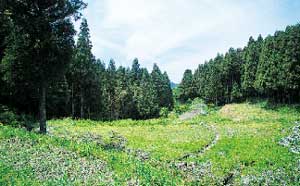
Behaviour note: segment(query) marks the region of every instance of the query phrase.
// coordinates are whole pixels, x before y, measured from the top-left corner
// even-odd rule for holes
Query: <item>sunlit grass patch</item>
[[[116,126],[104,124],[83,124],[85,121],[74,121],[80,123],[79,125],[75,124],[75,125],[52,121],[51,122],[50,126],[54,129],[52,134],[61,136],[76,135],[80,136],[84,135],[87,131],[91,133],[103,136],[104,140],[107,140],[111,131],[115,131],[126,138],[128,142],[128,148],[141,149],[150,153],[152,157],[162,160],[171,160],[181,156],[187,153],[194,152],[211,141],[214,133],[207,128],[198,124],[198,125],[183,124],[153,125],[144,125],[142,120],[140,125],[132,125],[130,122],[127,126],[121,125],[122,126],[116,125]],[[66,122],[70,122],[67,119]]]
[[[0,127],[0,141],[17,137],[26,140],[38,142],[37,153],[39,149],[48,149],[49,145],[72,154],[75,153],[78,158],[99,159],[106,162],[107,167],[112,174],[113,184],[116,185],[127,185],[127,182],[133,179],[138,179],[140,184],[163,185],[161,184],[174,185],[181,185],[182,181],[179,174],[178,176],[173,170],[168,170],[163,166],[153,167],[150,162],[142,162],[135,158],[128,155],[124,152],[113,150],[104,150],[96,144],[92,143],[84,143],[62,138],[45,136],[27,132],[19,129],[14,129],[10,127]],[[0,158],[0,163],[5,165],[0,167],[0,174],[4,175],[6,176],[0,177],[0,183],[6,183],[3,185],[10,185],[17,182],[32,185],[36,184],[39,185],[53,185],[69,185],[67,180],[71,177],[67,174],[62,180],[40,181],[42,180],[33,181],[36,179],[30,179],[31,177],[36,178],[36,174],[32,174],[32,168],[30,167],[18,171],[13,167],[4,162],[3,163]],[[76,159],[70,160],[70,165],[77,165]],[[26,153],[26,150],[20,148],[20,153]],[[100,183],[90,185],[100,185],[104,182],[98,182]],[[20,173],[24,174],[21,176],[18,174]],[[106,183],[103,185],[110,185]]]
[[[246,121],[258,119],[277,119],[278,117],[277,113],[271,110],[266,110],[256,105],[251,104],[247,103],[243,103],[245,104],[232,104],[226,105],[220,109],[219,114],[224,117],[227,118],[228,118],[234,121]]]
[[[229,176],[236,185],[242,185],[244,180],[240,179],[246,175],[255,175],[256,181],[248,181],[252,183],[270,183],[274,184],[287,183],[287,185],[294,185],[299,181],[300,173],[295,173],[295,167],[300,158],[295,154],[291,153],[288,148],[279,145],[279,141],[285,136],[291,134],[289,129],[296,124],[300,117],[297,108],[279,107],[274,110],[267,109],[258,104],[252,104],[246,103],[244,104],[233,104],[227,105],[217,111],[211,113],[207,116],[199,116],[193,120],[206,122],[209,125],[214,125],[220,135],[220,139],[216,145],[204,154],[200,156],[188,159],[189,162],[204,162],[211,161],[215,175],[219,175],[223,180]],[[286,175],[284,182],[279,180]],[[267,178],[267,176],[273,176],[278,178]],[[280,177],[279,172],[285,171]]]
[[[168,118],[140,121],[130,120],[124,120],[108,122],[85,120],[62,119],[49,121],[49,135],[43,136],[18,129],[0,126],[0,153],[7,159],[0,160],[0,185],[6,185],[12,183],[28,185],[40,185],[41,180],[35,172],[43,172],[41,167],[52,167],[55,176],[58,172],[52,164],[57,158],[61,165],[68,164],[73,166],[69,170],[67,167],[65,172],[71,172],[60,179],[56,177],[42,183],[58,183],[62,185],[71,180],[71,183],[82,183],[82,181],[73,182],[72,173],[80,174],[74,165],[82,164],[88,169],[97,169],[96,165],[83,162],[100,162],[105,164],[104,172],[98,172],[103,179],[107,178],[115,185],[132,185],[136,184],[145,185],[220,185],[224,184],[241,185],[297,185],[300,179],[299,154],[295,153],[298,145],[300,115],[297,107],[278,107],[271,109],[261,104],[244,103],[227,105],[223,108],[209,109],[208,115],[201,115],[189,120],[172,119]],[[37,157],[47,160],[34,168],[30,163],[23,169],[15,169],[16,164],[10,163],[15,160],[19,162],[37,162]],[[9,149],[12,144],[10,140],[17,141],[15,147]],[[9,158],[8,154],[11,154],[13,158]]]

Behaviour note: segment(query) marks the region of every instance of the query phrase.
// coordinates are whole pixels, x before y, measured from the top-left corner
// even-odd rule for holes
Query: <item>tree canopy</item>
[[[247,46],[242,49],[235,49],[231,48],[223,55],[218,54],[216,58],[210,60],[200,65],[195,71],[193,75],[191,70],[185,71],[181,84],[179,85],[180,91],[180,100],[185,101],[196,97],[200,97],[210,102],[221,104],[239,101],[251,98],[268,98],[276,102],[290,103],[300,101],[300,52],[299,48],[300,44],[300,24],[289,26],[283,31],[278,31],[272,36],[267,36],[264,40],[260,34],[257,39],[250,37]]]
[[[161,108],[166,107],[171,110],[174,106],[170,81],[166,72],[162,73],[156,63],[151,73],[145,68],[141,68],[138,59],[134,59],[131,68],[119,67],[112,58],[107,65],[93,55],[91,38],[87,20],[82,18],[76,43],[74,37],[76,33],[72,22],[80,17],[80,11],[86,6],[81,0],[58,0],[49,2],[39,1],[5,1],[5,6],[1,4],[0,53],[1,65],[0,76],[1,89],[0,96],[0,104],[6,105],[17,110],[17,112],[35,116],[40,119],[40,129],[42,133],[46,133],[46,118],[61,117],[85,118],[101,120],[109,120],[129,118],[138,119],[144,119],[158,117]]]

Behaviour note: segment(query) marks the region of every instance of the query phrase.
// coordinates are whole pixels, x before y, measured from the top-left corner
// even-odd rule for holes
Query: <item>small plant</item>
[[[291,152],[298,154],[300,154],[300,125],[299,125],[292,127],[292,133],[288,136],[284,138],[281,139],[279,143],[280,144],[286,147],[288,147]]]
[[[174,111],[178,114],[181,114],[189,110],[189,105],[183,104],[185,105],[181,105],[179,104],[174,107]]]
[[[127,142],[126,138],[125,138],[117,133],[113,131],[112,130],[109,138],[109,142],[104,145],[105,149],[113,149],[122,151],[125,150],[125,149]]]
[[[160,113],[160,117],[164,118],[168,118],[169,112],[168,108],[164,107],[162,109],[161,107]]]
[[[206,162],[199,163],[193,162],[188,162],[182,161],[184,162],[177,162],[172,165],[174,166],[187,177],[186,179],[190,180],[190,182],[196,184],[194,185],[199,185],[199,183],[202,185],[215,185],[212,183],[219,183],[216,185],[219,185],[221,181],[221,178],[217,177],[213,174],[212,165],[212,163],[208,161]]]
[[[245,186],[260,185],[293,185],[287,181],[289,177],[289,176],[285,170],[281,169],[276,169],[278,170],[267,170],[262,172],[261,175],[256,176],[254,175],[250,175],[242,176],[241,181],[241,185]]]
[[[135,156],[138,160],[143,161],[149,160],[150,158],[150,154],[147,152],[143,150],[139,149],[133,150],[135,149],[128,149],[126,150],[128,154]]]
[[[97,145],[104,146],[105,144],[102,136],[100,135],[94,134],[89,132],[87,133],[86,133],[81,136],[79,136],[77,137],[79,141],[81,141],[87,143],[96,143]]]

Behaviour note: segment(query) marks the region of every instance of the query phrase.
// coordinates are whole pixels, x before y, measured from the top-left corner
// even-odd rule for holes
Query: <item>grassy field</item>
[[[5,126],[0,124],[0,185],[300,185],[300,109],[292,106],[279,106],[271,108],[264,101],[255,104],[247,103],[226,105],[220,108],[210,108],[207,115],[198,115],[194,118],[185,120],[170,118],[142,121],[124,120],[109,122],[100,122],[85,120],[76,120],[66,119],[49,121],[49,136],[44,136]]]

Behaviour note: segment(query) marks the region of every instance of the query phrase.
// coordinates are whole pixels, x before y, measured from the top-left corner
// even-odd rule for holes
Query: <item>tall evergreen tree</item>
[[[157,99],[159,107],[165,107],[171,109],[172,109],[173,105],[173,97],[171,88],[170,81],[167,74],[166,73],[162,74],[161,71],[157,65],[158,64],[154,64],[153,69],[151,73],[151,78],[153,82],[155,91],[156,91]]]
[[[29,46],[26,51],[32,56],[31,60],[29,61],[22,60],[22,65],[29,66],[30,68],[22,69],[31,73],[31,78],[34,78],[35,87],[38,88],[39,98],[39,107],[40,129],[41,133],[46,133],[46,90],[49,85],[58,75],[63,74],[65,68],[70,61],[73,49],[74,42],[73,37],[75,33],[71,18],[73,17],[78,18],[80,10],[86,6],[81,0],[64,0],[42,1],[36,1],[26,0],[22,1],[14,0],[5,0],[5,12],[8,12],[9,17],[12,21],[14,26],[20,28],[25,36]]]
[[[145,119],[153,117],[158,116],[159,112],[159,106],[157,103],[156,99],[157,97],[153,82],[152,83],[151,77],[147,70],[148,69],[141,69],[141,75],[140,86],[136,87],[136,92],[135,96],[137,108],[140,118]]]
[[[179,86],[179,99],[184,102],[188,100],[188,99],[192,99],[195,98],[196,94],[196,92],[193,80],[193,76],[192,71],[188,69],[184,73],[183,78]]]
[[[163,105],[160,106],[162,107],[166,107],[170,109],[170,110],[173,109],[174,105],[173,93],[172,90],[171,86],[171,82],[167,73],[168,72],[164,72],[163,75],[163,83],[164,87],[163,90],[164,88],[163,97],[164,97],[163,100],[164,100]]]
[[[257,68],[259,61],[259,56],[260,56],[263,39],[262,38],[260,34],[256,42],[251,36],[250,38],[247,46],[244,50],[243,55],[243,59],[244,63],[242,67],[242,75],[241,79],[242,83],[242,88],[247,96],[255,96],[256,92],[254,85],[255,80],[256,78],[256,74]]]
[[[115,61],[112,59],[111,59],[108,66],[107,73],[108,74],[109,84],[107,86],[109,104],[110,112],[110,119],[116,119],[116,102],[117,97],[116,93],[117,81]]]
[[[281,47],[283,47],[282,52],[284,57],[282,59],[282,69],[281,73],[283,73],[283,84],[284,86],[282,94],[284,95],[282,101],[290,103],[297,100],[297,98],[299,102],[300,90],[300,47],[299,49],[300,43],[300,24],[299,24],[292,26],[288,26],[285,31],[285,45]],[[291,100],[294,98],[296,100]]]
[[[72,116],[74,117],[76,113],[76,105],[79,105],[80,109],[79,115],[82,119],[86,117],[85,111],[88,109],[87,96],[88,92],[91,87],[92,89],[91,82],[93,78],[93,64],[95,60],[91,50],[92,50],[92,45],[90,39],[90,35],[87,20],[83,19],[81,23],[80,30],[78,37],[78,39],[75,50],[73,60],[70,66],[68,75],[69,77],[69,83],[71,84],[72,106]]]
[[[27,113],[34,113],[38,112],[37,107],[38,107],[36,98],[38,98],[38,89],[36,88],[35,79],[36,77],[31,73],[35,72],[31,63],[30,63],[32,56],[34,52],[26,35],[19,27],[15,25],[11,29],[11,31],[8,37],[6,37],[7,47],[5,51],[5,55],[1,62],[1,67],[3,84],[3,88],[8,88],[6,91],[2,92],[2,96],[5,98],[2,103],[21,111],[25,111]]]
[[[242,58],[242,54],[240,49],[234,50],[236,49],[230,48],[228,52],[225,55],[223,65],[223,79],[225,87],[225,99],[226,103],[232,102],[233,98],[231,94],[233,87],[233,86],[236,82],[240,87],[241,81],[241,76]]]
[[[275,86],[278,79],[277,78],[277,74],[275,58],[274,49],[274,38],[271,36],[267,36],[269,37],[266,37],[263,45],[258,68],[257,73],[257,75],[255,83],[256,89],[265,94],[269,96],[267,97],[272,97],[273,95],[273,91],[276,90],[276,86]]]
[[[132,67],[131,70],[131,79],[132,83],[137,84],[139,84],[139,80],[140,80],[142,75],[142,71],[141,71],[139,62],[137,58],[136,57],[133,61]]]
[[[208,73],[207,82],[203,82],[206,83],[207,83],[207,87],[205,91],[205,95],[207,99],[213,102],[217,105],[220,103],[224,103],[224,97],[225,87],[223,83],[222,85],[222,81],[224,77],[222,73],[222,66],[224,62],[224,58],[222,55],[218,55],[216,58],[209,61],[209,69]]]
[[[214,101],[218,104],[239,101],[245,98],[257,96],[267,96],[277,102],[292,102],[300,99],[299,86],[300,88],[300,59],[299,55],[300,35],[300,24],[292,26],[288,26],[285,31],[279,31],[275,32],[274,36],[269,36],[264,39],[260,35],[256,41],[251,36],[247,45],[243,50],[230,48],[224,57],[219,55],[214,59],[199,66],[193,76],[193,83],[187,83],[183,81],[181,84],[181,100],[183,96],[185,100],[194,98],[195,95],[184,96],[186,91],[196,88],[196,95],[212,102]],[[185,79],[189,79],[186,74]],[[188,76],[190,77],[191,71]]]

